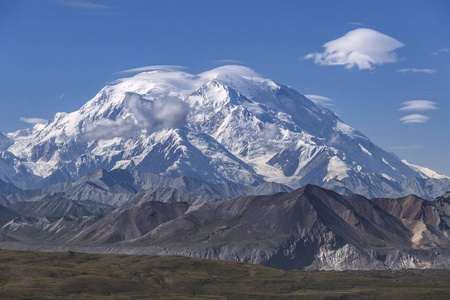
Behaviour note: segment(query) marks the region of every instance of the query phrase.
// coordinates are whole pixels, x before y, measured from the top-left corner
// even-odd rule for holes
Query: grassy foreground
[[[393,271],[342,272],[286,272],[262,266],[232,262],[195,259],[177,256],[164,257],[160,256],[95,255],[68,252],[54,253],[0,250],[0,299],[147,299],[151,298],[166,299],[184,299],[188,298],[203,299],[409,299],[450,299],[450,270],[415,270]]]

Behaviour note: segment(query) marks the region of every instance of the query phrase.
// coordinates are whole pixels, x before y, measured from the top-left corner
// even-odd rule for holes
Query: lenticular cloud
[[[429,120],[429,117],[421,114],[413,114],[405,116],[399,119],[401,120],[400,121],[404,123],[402,124],[415,123],[424,123]]]
[[[398,110],[413,111],[419,111],[432,110],[437,109],[436,104],[436,102],[425,100],[409,100],[411,101],[406,101],[402,103],[403,107]]]
[[[393,51],[405,45],[391,37],[374,30],[365,28],[361,28],[349,32],[343,36],[335,40],[328,42],[322,46],[326,49],[322,52],[318,52],[310,53],[303,58],[308,59],[312,59],[316,64],[325,65],[342,65],[349,69],[356,67],[361,70],[364,69],[374,69],[375,65],[381,65],[387,63],[395,63],[398,59],[397,54]]]
[[[40,118],[32,118],[20,117],[20,119],[23,123],[24,122],[31,124],[45,124],[49,121],[48,120]]]

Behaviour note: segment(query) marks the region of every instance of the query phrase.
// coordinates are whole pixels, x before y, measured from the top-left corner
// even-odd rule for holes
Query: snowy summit
[[[360,132],[347,125],[328,109],[318,105],[291,88],[263,77],[251,69],[241,66],[229,65],[195,75],[169,68],[156,68],[116,82],[103,88],[97,95],[78,110],[70,113],[57,113],[47,124],[38,124],[31,128],[0,136],[0,179],[22,188],[29,188],[44,178],[53,176],[55,182],[73,181],[96,169],[134,169],[174,177],[185,175],[212,183],[231,182],[249,185],[270,181],[286,184],[294,188],[307,184],[315,184],[346,193],[354,192],[372,196],[400,193],[399,184],[409,178],[440,177],[403,161],[397,157],[379,148]]]

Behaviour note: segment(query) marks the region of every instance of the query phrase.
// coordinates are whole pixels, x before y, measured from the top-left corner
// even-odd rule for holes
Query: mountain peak
[[[260,88],[268,90],[275,90],[280,89],[280,86],[270,79],[266,79],[256,72],[248,67],[236,65],[226,65],[196,75],[203,80],[213,78],[226,85],[231,87],[236,90],[245,94],[245,91],[249,89],[248,85],[256,85]]]
[[[342,121],[331,111],[317,105],[293,89],[266,78],[246,66],[226,65],[196,75],[178,70],[156,70],[121,79],[105,87],[92,99],[75,112],[58,114],[44,126],[8,135],[8,145],[4,146],[8,174],[0,174],[0,178],[18,185],[16,181],[24,177],[17,176],[18,164],[27,174],[28,182],[21,187],[36,179],[32,176],[48,177],[58,171],[66,179],[74,181],[94,170],[133,169],[175,177],[184,175],[212,183],[230,182],[251,185],[272,181],[296,188],[309,183],[343,191],[351,191],[371,197],[387,195],[401,196],[400,182],[411,177],[437,177],[429,170],[421,169],[401,161],[395,156],[374,145],[368,138]]]

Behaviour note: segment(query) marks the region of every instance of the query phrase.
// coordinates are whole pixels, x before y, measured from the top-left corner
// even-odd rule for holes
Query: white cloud
[[[436,70],[432,69],[425,69],[407,68],[403,68],[405,69],[401,69],[397,70],[397,72],[404,73],[424,73],[431,74],[436,72]]]
[[[116,74],[133,73],[149,71],[175,71],[186,68],[182,66],[170,65],[155,65],[153,66],[148,66],[130,69],[116,72]]]
[[[100,119],[86,125],[84,134],[87,139],[109,139],[117,137],[128,137],[139,136],[144,131],[151,131],[160,129],[177,127],[185,124],[189,110],[189,106],[177,97],[167,97],[150,101],[143,99],[138,94],[129,93],[127,96],[127,105],[130,115],[125,118],[120,116],[115,119]]]
[[[61,93],[60,97],[59,98],[59,99],[63,99],[65,95],[64,93]]]
[[[331,102],[334,101],[333,99],[326,97],[318,95],[303,95],[306,97],[310,100],[314,102],[315,104],[319,104],[319,105],[327,107],[328,106],[332,106]]]
[[[23,122],[31,124],[45,124],[49,121],[48,120],[40,118],[32,118],[20,117],[20,120]]]
[[[59,4],[74,8],[81,9],[100,10],[107,10],[115,8],[107,5],[99,4],[87,1],[60,1]]]
[[[429,120],[429,117],[424,115],[418,114],[412,114],[403,117],[399,119],[403,124],[414,123],[424,123]]]
[[[85,129],[84,136],[88,139],[111,139],[117,137],[132,137],[139,134],[140,130],[136,130],[138,127],[133,119],[129,117],[124,119],[122,118],[116,118],[115,120],[107,119],[101,119],[97,120],[91,124],[86,124]]]
[[[402,103],[403,107],[402,107],[398,110],[405,111],[422,111],[438,109],[435,105],[438,103],[432,101],[426,100],[410,100],[412,101],[407,101]]]
[[[374,30],[365,28],[360,28],[351,31],[338,39],[328,42],[323,45],[325,49],[322,53],[318,52],[310,53],[303,58],[308,59],[312,59],[316,64],[332,66],[333,65],[342,65],[349,69],[356,67],[361,70],[364,69],[374,69],[375,65],[382,65],[386,63],[394,63],[398,61],[397,54],[393,51],[405,45],[391,37]]]
[[[434,55],[438,55],[442,53],[450,53],[450,48],[445,48],[441,49],[437,51],[432,52],[431,54]]]
[[[364,24],[360,22],[351,22],[348,24],[355,26],[361,26]]]
[[[271,140],[275,139],[281,135],[281,132],[278,126],[274,123],[272,123],[266,122],[264,125],[264,132],[263,130],[264,138],[267,140]]]

